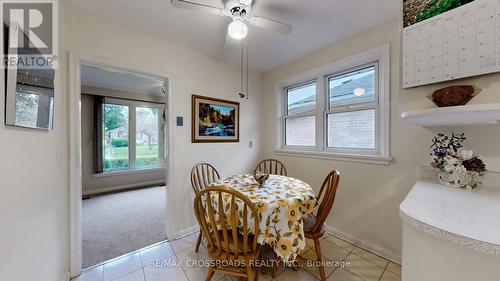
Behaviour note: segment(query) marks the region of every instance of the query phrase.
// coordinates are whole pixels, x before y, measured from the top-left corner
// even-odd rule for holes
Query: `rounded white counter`
[[[447,280],[460,281],[485,281],[500,280],[500,192],[488,189],[475,191],[470,191],[451,188],[429,181],[422,180],[417,182],[400,206],[400,215],[403,220],[403,249],[402,262],[403,268],[402,281],[443,281]]]

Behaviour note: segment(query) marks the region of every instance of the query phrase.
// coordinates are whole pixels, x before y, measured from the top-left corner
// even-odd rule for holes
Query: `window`
[[[280,83],[281,115],[279,127],[282,133],[278,141],[278,153],[317,157],[337,158],[346,160],[387,164],[390,160],[389,145],[389,46],[383,46],[349,58],[337,63],[319,68],[291,80],[287,80]]]
[[[102,122],[102,154],[103,172],[108,172],[139,169],[145,169],[158,168],[163,166],[164,136],[163,129],[164,125],[163,116],[163,106],[160,104],[106,98],[103,105]]]
[[[315,126],[316,104],[316,86],[315,82],[297,86],[286,89],[286,101],[285,132],[285,142],[287,146],[315,146]]]
[[[328,77],[328,105],[329,109],[326,113],[327,133],[327,148],[342,148],[376,150],[376,123],[375,119],[376,115],[378,90],[376,86],[377,64],[375,63],[368,66],[334,75]]]

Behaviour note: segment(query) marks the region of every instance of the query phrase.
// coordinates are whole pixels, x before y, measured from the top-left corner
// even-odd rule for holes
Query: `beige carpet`
[[[105,195],[83,200],[82,220],[83,252],[83,269],[130,252],[137,250],[166,239],[166,222],[165,213],[166,191],[164,186]]]

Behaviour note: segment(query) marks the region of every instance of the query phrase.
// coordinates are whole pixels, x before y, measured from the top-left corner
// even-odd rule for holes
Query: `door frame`
[[[71,278],[79,276],[82,270],[82,161],[81,138],[81,66],[86,64],[100,66],[164,79],[168,82],[165,105],[165,126],[166,130],[165,135],[167,139],[167,158],[165,162],[165,166],[166,186],[169,187],[172,179],[170,174],[172,162],[171,151],[173,151],[173,143],[171,138],[169,117],[170,113],[169,108],[169,104],[171,100],[171,75],[163,73],[162,74],[145,72],[134,70],[133,66],[128,66],[105,59],[83,54],[78,52],[69,52],[69,143],[69,156],[70,160],[69,171],[70,237],[70,274]],[[168,210],[170,194],[170,189],[166,187],[166,226],[170,225],[171,220],[170,213]],[[167,228],[167,235],[169,235],[170,228]]]

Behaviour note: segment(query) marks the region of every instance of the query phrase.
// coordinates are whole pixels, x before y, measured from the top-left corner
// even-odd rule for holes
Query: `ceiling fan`
[[[215,14],[232,18],[232,22],[228,25],[227,34],[231,37],[238,40],[243,39],[247,36],[248,32],[247,23],[258,27],[283,34],[287,34],[291,33],[293,29],[290,25],[273,20],[257,16],[251,16],[252,8],[251,7],[253,0],[230,0],[224,5],[223,1],[219,0],[220,5],[212,6],[188,0],[171,0],[171,5],[177,8],[187,9]]]

